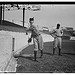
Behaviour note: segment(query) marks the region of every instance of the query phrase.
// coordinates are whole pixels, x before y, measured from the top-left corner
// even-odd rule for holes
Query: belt
[[[56,36],[61,38],[63,36]]]

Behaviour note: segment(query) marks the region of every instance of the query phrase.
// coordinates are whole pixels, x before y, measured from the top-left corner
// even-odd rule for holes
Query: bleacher
[[[4,20],[3,22],[2,20],[2,24],[0,26],[0,30],[10,31],[17,32],[26,32],[26,27],[21,26],[17,24]]]
[[[65,40],[70,40],[70,37],[74,35],[73,34],[74,30],[72,28],[70,29],[63,29],[63,37],[61,37]]]

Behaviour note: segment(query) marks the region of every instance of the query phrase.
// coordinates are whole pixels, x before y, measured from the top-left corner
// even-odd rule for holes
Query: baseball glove
[[[28,41],[29,44],[32,40],[32,38],[29,38]]]

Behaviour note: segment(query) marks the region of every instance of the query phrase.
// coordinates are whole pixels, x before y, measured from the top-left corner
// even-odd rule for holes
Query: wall
[[[12,37],[9,35],[4,34],[6,35],[2,34],[0,34],[0,71],[4,72],[3,71],[5,70],[6,66],[8,63],[11,57],[12,53]]]

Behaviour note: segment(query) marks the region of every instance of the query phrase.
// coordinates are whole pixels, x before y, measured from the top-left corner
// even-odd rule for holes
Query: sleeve
[[[30,26],[29,29],[30,31],[33,30],[32,26]]]
[[[50,31],[50,34],[52,34],[56,33],[56,30],[52,29],[54,30]]]
[[[29,31],[31,31],[31,27],[30,27],[26,29],[27,33]]]
[[[61,35],[63,35],[63,30],[61,30]]]
[[[51,32],[50,30],[50,34],[52,37],[56,37],[56,33],[55,35],[56,31],[54,28]]]

